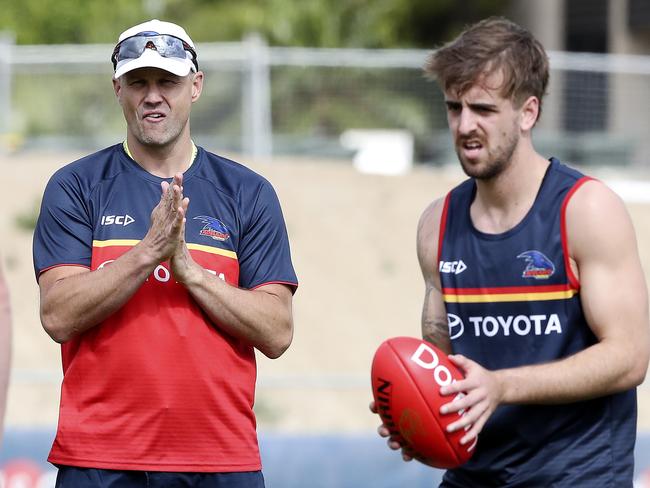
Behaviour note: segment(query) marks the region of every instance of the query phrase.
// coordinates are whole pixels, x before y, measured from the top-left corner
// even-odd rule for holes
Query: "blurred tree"
[[[18,44],[67,43],[114,43],[118,34],[129,26],[153,18],[172,21],[183,25],[197,42],[239,41],[252,32],[258,32],[272,45],[322,47],[395,48],[419,47],[431,49],[454,35],[466,24],[487,16],[504,12],[510,0],[110,0],[0,0],[0,30],[14,31]],[[275,141],[298,147],[314,143],[339,147],[337,136],[348,127],[407,128],[416,136],[416,150],[423,159],[440,148],[432,134],[444,124],[444,111],[431,115],[428,108],[439,94],[424,79],[417,68],[391,86],[391,71],[352,70],[343,78],[334,67],[318,69],[278,69],[274,71],[271,97]],[[121,131],[123,122],[108,80],[101,75],[78,77],[19,74],[14,83],[14,100],[24,120],[22,129],[28,137],[61,135],[83,139],[84,143],[100,145],[101,133]],[[207,84],[203,94],[206,101],[193,110],[193,120],[200,121],[204,131],[223,141],[238,141],[241,133],[241,78],[238,73],[220,74],[219,83]],[[215,106],[219,107],[220,113],[215,117]]]
[[[124,27],[154,17],[177,22],[185,26],[196,41],[238,41],[251,31],[259,32],[273,45],[325,47],[356,47],[379,48],[402,47],[431,47],[451,37],[466,24],[487,16],[502,13],[508,4],[508,0],[143,0],[19,0],[0,0],[0,30],[15,31],[18,44],[113,42],[116,36]]]
[[[131,0],[113,0],[109,2],[94,0],[0,0],[0,30],[14,31],[17,44],[89,43],[113,42],[120,27],[134,24],[146,15],[142,5]]]
[[[193,0],[194,8],[187,8],[188,0],[166,0],[166,13],[191,27],[193,34],[202,40],[239,40],[249,31],[259,32],[274,45],[285,45],[323,47],[356,47],[379,48],[402,47],[430,47],[452,37],[466,24],[487,16],[502,14],[509,4],[508,0],[276,0]]]

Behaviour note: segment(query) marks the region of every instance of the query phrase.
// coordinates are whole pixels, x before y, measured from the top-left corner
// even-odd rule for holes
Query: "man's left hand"
[[[172,273],[176,281],[180,283],[187,284],[200,278],[203,269],[197,264],[191,256],[185,240],[185,229],[186,221],[184,220],[178,236],[178,242],[174,252],[170,258],[170,265]],[[185,208],[189,207],[189,200],[186,196],[184,199],[186,204]]]
[[[442,395],[453,395],[462,392],[465,396],[455,398],[452,402],[446,404],[441,407],[441,413],[445,414],[453,412],[465,411],[465,414],[456,421],[449,425],[448,430],[452,432],[462,429],[468,430],[461,440],[462,445],[474,442],[487,420],[501,402],[503,389],[495,373],[482,367],[477,363],[461,355],[449,355],[450,360],[464,372],[465,378],[442,387],[440,391]]]

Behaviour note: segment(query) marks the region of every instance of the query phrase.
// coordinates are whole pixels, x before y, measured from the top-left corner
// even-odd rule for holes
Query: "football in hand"
[[[464,411],[445,414],[440,413],[441,406],[454,400],[455,396],[441,396],[440,387],[463,378],[462,372],[449,360],[446,354],[430,343],[411,337],[396,337],[384,341],[377,350],[374,357],[371,372],[372,388],[376,408],[385,426],[389,429],[391,438],[402,445],[405,453],[425,464],[439,468],[454,468],[464,463],[471,457],[475,443],[461,445],[460,440],[466,432],[462,429],[451,433],[446,430],[447,426],[466,413]]]

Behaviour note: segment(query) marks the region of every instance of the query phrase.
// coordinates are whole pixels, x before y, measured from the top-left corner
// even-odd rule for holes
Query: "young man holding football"
[[[632,486],[636,429],[636,387],[644,380],[650,354],[650,334],[647,290],[631,220],[621,199],[601,182],[585,176],[554,158],[547,159],[535,151],[531,133],[539,117],[549,75],[548,58],[542,46],[529,32],[504,18],[490,18],[469,27],[456,39],[431,54],[424,71],[439,82],[444,94],[449,126],[459,161],[469,179],[429,206],[419,221],[416,249],[426,286],[422,319],[423,337],[445,350],[466,378],[441,389],[450,401],[441,407],[441,414],[468,411],[449,427],[452,431],[465,430],[463,444],[478,440],[474,456],[463,466],[445,472],[442,487],[493,486]],[[446,263],[463,261],[463,271],[454,273]],[[382,426],[379,433],[387,437],[388,431]],[[389,440],[393,449],[401,447]]]

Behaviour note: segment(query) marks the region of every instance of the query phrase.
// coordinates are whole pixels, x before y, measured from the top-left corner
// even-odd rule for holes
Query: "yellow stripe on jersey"
[[[237,259],[237,255],[236,252],[219,248],[198,244],[188,243],[187,245],[188,249],[200,251],[223,256],[233,259]],[[121,239],[114,239],[105,241],[93,240],[93,247],[98,247],[127,246],[132,247],[138,244],[141,240]]]
[[[237,255],[236,252],[214,247],[199,244],[187,243],[188,249],[201,251],[209,253],[216,254],[232,258],[233,259],[237,259]]]
[[[569,299],[579,292],[573,288],[569,290],[548,292],[533,292],[515,293],[493,294],[443,294],[444,301],[448,303],[468,303],[509,302],[532,301],[541,301]]]
[[[101,241],[97,240],[93,240],[92,247],[102,247],[123,246],[129,246],[133,247],[140,242],[140,240],[126,239],[115,239],[111,240]]]

